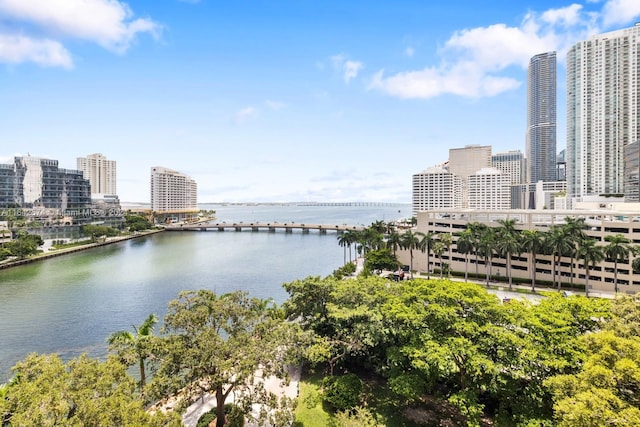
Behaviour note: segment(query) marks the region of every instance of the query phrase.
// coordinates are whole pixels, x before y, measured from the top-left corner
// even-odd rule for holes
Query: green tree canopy
[[[166,414],[159,413],[151,414],[146,411],[142,402],[135,393],[135,382],[126,372],[126,367],[113,358],[108,358],[105,363],[83,356],[73,359],[66,364],[56,355],[37,355],[33,354],[13,367],[14,378],[6,388],[4,399],[0,399],[0,416],[8,426],[177,426],[181,426],[180,415],[173,413]]]
[[[167,334],[159,344],[159,367],[150,386],[160,398],[168,393],[180,395],[186,404],[207,392],[216,392],[217,426],[222,427],[225,421],[225,402],[233,391],[236,405],[249,417],[252,404],[261,404],[279,413],[291,411],[291,402],[281,401],[265,390],[262,382],[256,380],[256,372],[260,371],[263,378],[274,374],[285,377],[290,354],[302,347],[296,334],[297,324],[285,321],[279,310],[267,301],[249,297],[245,292],[238,291],[219,296],[208,290],[182,292],[177,299],[170,302],[165,320],[164,330]],[[261,417],[269,417],[268,411],[261,411]]]

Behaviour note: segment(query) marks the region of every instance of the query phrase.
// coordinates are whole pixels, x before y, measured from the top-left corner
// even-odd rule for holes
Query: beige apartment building
[[[517,230],[534,229],[546,232],[552,225],[565,223],[565,217],[584,218],[588,226],[585,233],[597,240],[598,244],[606,246],[605,236],[620,233],[629,239],[632,245],[640,245],[640,204],[626,203],[583,204],[584,209],[568,210],[480,210],[457,209],[437,210],[419,212],[417,216],[417,232],[451,233],[453,242],[449,250],[442,255],[442,263],[450,265],[452,271],[464,274],[466,255],[458,253],[456,243],[458,233],[465,230],[468,223],[478,222],[494,227],[500,227],[500,219],[515,219]],[[589,282],[589,291],[596,292],[614,293],[614,263],[605,260],[590,269]],[[640,275],[633,275],[632,264],[635,255],[630,255],[629,261],[618,263],[618,289],[620,293],[634,294],[640,291]],[[573,266],[573,284],[585,285],[585,269],[581,260],[562,257],[560,264],[555,270],[560,272],[562,283],[567,285],[572,281],[571,272]],[[533,264],[531,255],[526,253],[512,255],[512,278],[532,279],[533,271]],[[551,282],[553,277],[551,255],[536,254],[536,282],[544,281]],[[490,275],[506,277],[506,259],[494,254]],[[488,267],[480,257],[477,263],[474,254],[468,256],[468,273],[475,273],[477,265],[479,275],[483,278]],[[414,251],[413,268],[420,272],[427,272],[426,253]],[[429,270],[433,272],[441,269],[440,260],[431,253]],[[401,262],[408,265],[410,263],[408,251],[403,251],[398,255]]]

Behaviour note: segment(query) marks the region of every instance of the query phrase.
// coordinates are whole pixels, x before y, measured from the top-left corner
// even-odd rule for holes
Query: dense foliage
[[[82,232],[84,236],[90,237],[94,241],[100,237],[111,237],[116,236],[120,233],[118,230],[112,227],[102,225],[90,224],[82,226]]]
[[[39,235],[29,234],[23,231],[20,231],[15,239],[2,244],[2,248],[0,248],[0,260],[13,256],[22,259],[30,255],[36,254],[38,251],[40,246],[44,244],[43,240]]]
[[[180,418],[177,414],[147,413],[142,402],[134,393],[135,382],[126,372],[126,367],[111,357],[104,363],[84,356],[74,359],[65,364],[56,355],[30,355],[23,361],[18,363],[13,369],[15,376],[9,385],[3,390],[4,398],[0,398],[0,414],[2,425],[11,426],[161,426],[181,426]]]
[[[127,213],[125,216],[125,227],[131,232],[147,230],[152,228],[153,226],[149,220],[143,216],[144,215]]]
[[[559,292],[550,292],[538,303],[515,300],[505,303],[479,285],[441,280],[415,280],[396,283],[377,277],[361,277],[348,280],[309,278],[285,284],[290,297],[285,306],[288,316],[299,320],[303,327],[314,333],[314,342],[307,350],[307,360],[317,368],[325,367],[328,377],[357,372],[362,378],[379,377],[379,385],[395,393],[399,411],[437,399],[444,405],[453,405],[470,425],[480,425],[484,419],[491,419],[494,425],[607,425],[623,420],[625,425],[638,425],[640,370],[639,306],[633,299],[620,298],[612,302],[605,299],[593,299],[577,296],[565,297]],[[600,419],[600,413],[609,414],[607,421],[585,424],[585,419]],[[616,314],[616,308],[625,305],[624,314]]]

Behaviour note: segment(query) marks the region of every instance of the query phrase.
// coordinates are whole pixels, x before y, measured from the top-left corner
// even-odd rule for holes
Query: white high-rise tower
[[[102,154],[96,153],[81,158],[77,158],[77,169],[83,172],[84,178],[89,180],[91,184],[91,194],[117,195],[116,180],[116,162],[113,160],[109,160]]]
[[[567,147],[566,170],[568,195],[578,200],[587,195],[620,194],[624,193],[624,146],[640,139],[640,23],[632,27],[594,36],[573,46],[567,54]]]

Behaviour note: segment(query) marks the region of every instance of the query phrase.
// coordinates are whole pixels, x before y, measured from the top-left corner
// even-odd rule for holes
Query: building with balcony
[[[162,222],[176,222],[188,220],[198,213],[197,200],[197,183],[185,174],[163,167],[157,166],[151,168],[151,209]]]
[[[116,161],[107,159],[104,155],[97,153],[82,157],[77,158],[77,166],[78,170],[82,171],[84,178],[88,179],[91,185],[91,194],[117,195],[117,176]]]
[[[567,105],[567,125],[566,170],[568,195],[578,202],[588,195],[619,194],[624,193],[624,147],[640,139],[640,23],[632,27],[596,35],[571,47],[567,54]]]
[[[452,208],[457,209],[462,207],[462,179],[441,167],[433,167],[412,176],[412,194],[413,216],[416,216],[417,212],[425,210],[442,209]]]

